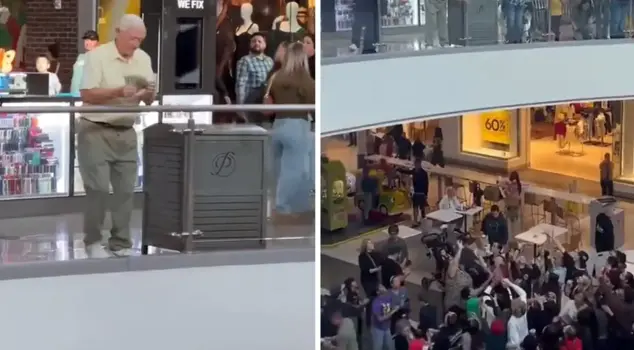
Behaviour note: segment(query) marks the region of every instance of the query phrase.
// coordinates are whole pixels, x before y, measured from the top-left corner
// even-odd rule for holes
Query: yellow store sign
[[[500,144],[510,145],[511,141],[510,125],[511,111],[503,110],[499,110],[497,111],[493,111],[482,113],[480,114],[480,118],[482,137],[483,141]]]

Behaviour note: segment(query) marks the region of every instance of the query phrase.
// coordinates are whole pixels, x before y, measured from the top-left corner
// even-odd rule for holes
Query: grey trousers
[[[440,45],[448,45],[448,34],[447,11],[447,0],[425,0],[425,42],[427,46],[433,46],[436,36],[438,37],[438,41]]]
[[[84,185],[86,196],[84,215],[84,244],[89,245],[102,241],[101,231],[105,219],[109,198],[112,204],[111,212],[112,220],[111,236],[108,243],[110,249],[115,251],[131,247],[130,232],[130,224],[133,207],[133,198],[135,185],[137,177],[137,136],[134,129],[120,130],[111,129],[88,121],[80,119],[77,124],[77,154],[80,172]],[[110,199],[110,185],[112,185],[113,195]]]

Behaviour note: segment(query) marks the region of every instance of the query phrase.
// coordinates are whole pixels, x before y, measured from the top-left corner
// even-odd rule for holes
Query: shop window
[[[517,110],[499,110],[480,113],[463,115],[461,119],[462,151],[496,158],[508,159],[516,157],[518,153],[518,135]]]
[[[202,67],[203,35],[203,21],[199,18],[179,18],[177,21],[178,31],[175,39],[176,43],[175,68],[175,87],[177,90],[200,89],[202,78]]]
[[[617,125],[613,133],[614,134],[613,153],[613,161],[615,165],[615,174],[622,180],[629,182],[634,182],[634,100],[623,101],[621,111],[622,115],[621,124]]]
[[[134,14],[140,16],[141,14],[141,0],[97,0],[98,7],[97,8],[97,30],[101,43],[105,43],[111,41],[114,37],[116,27],[120,18],[125,14]]]

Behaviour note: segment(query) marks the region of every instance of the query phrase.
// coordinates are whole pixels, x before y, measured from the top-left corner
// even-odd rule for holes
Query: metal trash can
[[[185,124],[156,124],[145,129],[143,150],[144,182],[143,245],[181,251],[197,250],[255,249],[266,247],[267,203],[267,170],[269,162],[269,133],[260,127],[247,125],[206,125],[193,127],[194,132]]]

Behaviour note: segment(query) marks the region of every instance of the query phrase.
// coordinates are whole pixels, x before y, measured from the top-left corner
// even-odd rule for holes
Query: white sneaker
[[[88,258],[99,259],[109,258],[113,256],[104,248],[104,246],[100,243],[96,243],[90,245],[86,247],[86,253],[88,257]]]
[[[351,44],[349,47],[349,49],[351,52],[355,52],[359,49],[358,48],[355,44]]]
[[[119,257],[126,257],[134,255],[134,250],[128,248],[124,248],[116,251],[111,251],[114,256]]]

